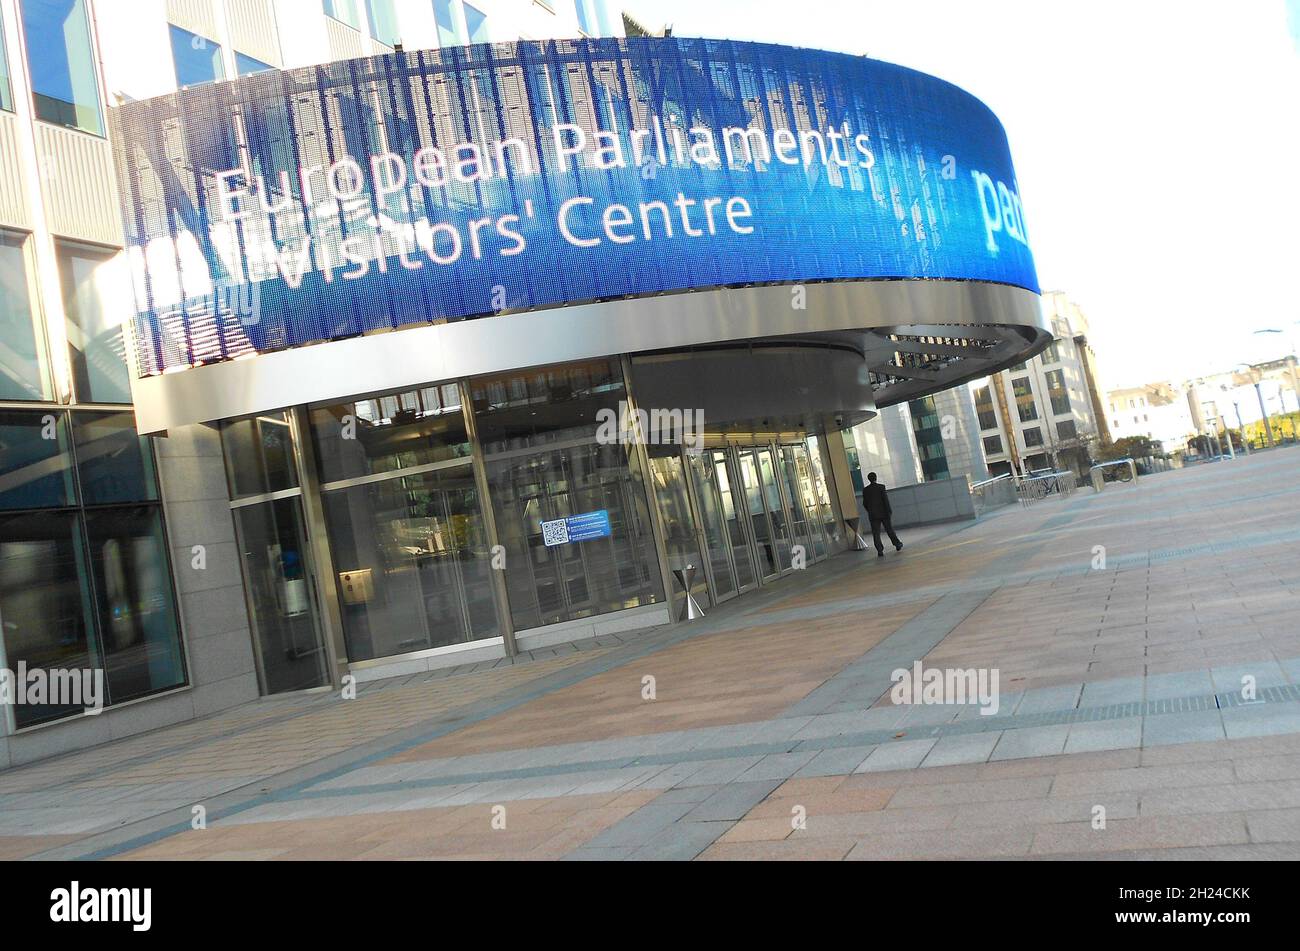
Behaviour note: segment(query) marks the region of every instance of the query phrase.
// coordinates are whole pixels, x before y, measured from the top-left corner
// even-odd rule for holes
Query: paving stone
[[[632,852],[628,859],[632,861],[688,861],[695,858],[729,829],[733,823],[729,821],[692,821],[686,820],[675,823],[663,830],[644,845]]]
[[[877,747],[873,746],[855,746],[827,749],[818,753],[794,774],[795,778],[808,777],[841,776],[853,773]]]
[[[1276,661],[1262,661],[1212,668],[1210,672],[1217,692],[1240,693],[1243,689],[1243,678],[1250,676],[1255,678],[1255,688],[1280,685],[1289,682],[1286,673]]]
[[[763,781],[739,781],[726,785],[704,800],[695,805],[685,816],[688,821],[738,820],[742,818],[779,786],[782,781],[776,779]]]
[[[1144,677],[1133,677],[1098,681],[1085,683],[1079,703],[1079,708],[1096,707],[1137,702],[1141,702],[1143,698],[1145,681]]]
[[[783,780],[793,775],[816,755],[816,750],[800,750],[792,752],[767,755],[752,767],[739,776],[739,781],[744,782],[757,780],[776,779]]]
[[[1228,707],[1221,710],[1224,729],[1230,739],[1258,736],[1300,732],[1300,703],[1291,702],[1287,703],[1262,703],[1248,706]]]
[[[1272,782],[1239,783],[1174,789],[1152,789],[1141,792],[1140,811],[1142,815],[1171,815],[1293,808],[1300,808],[1300,780],[1283,780]]]
[[[657,834],[692,810],[694,803],[664,803],[652,802],[601,832],[587,844],[594,848],[633,846],[638,847],[652,840]]]
[[[1055,726],[1033,727],[1004,730],[990,756],[990,761],[1006,760],[1057,755],[1063,751],[1070,729],[1069,725],[1053,725]]]
[[[1033,854],[1068,853],[1097,853],[1140,849],[1241,844],[1249,841],[1244,814],[1233,814],[1164,816],[1132,819],[1108,820],[1104,829],[1094,829],[1090,822],[1072,823],[1046,827],[1033,833]]]
[[[1156,674],[1146,677],[1145,696],[1148,701],[1189,697],[1204,696],[1214,693],[1215,689],[1209,670]]]
[[[1084,684],[1072,684],[1063,686],[1039,688],[1024,691],[1022,699],[1016,710],[1016,716],[1076,709]]]
[[[1136,748],[1141,746],[1143,721],[1141,717],[1071,724],[1064,750],[1065,754],[1121,749]]]
[[[1143,718],[1142,743],[1144,747],[1150,747],[1224,739],[1225,735],[1219,709],[1147,716]]]
[[[941,737],[921,762],[921,768],[926,768],[973,763],[983,763],[988,759],[1001,736],[999,732],[989,732]]]
[[[1282,808],[1248,812],[1246,820],[1251,842],[1267,843],[1272,842],[1286,842],[1294,844],[1300,841],[1300,808]]]
[[[930,739],[924,740],[895,740],[879,746],[853,771],[857,773],[913,768],[919,765],[937,741]]]

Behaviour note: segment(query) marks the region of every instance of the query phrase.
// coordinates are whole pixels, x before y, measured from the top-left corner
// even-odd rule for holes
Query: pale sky
[[[1106,388],[1231,369],[1236,363],[1279,357],[1300,344],[1300,23],[1300,0],[725,0],[626,0],[625,6],[654,28],[670,22],[676,35],[747,39],[843,51],[907,65],[955,83],[988,103],[1007,129],[1041,287],[1063,290],[1086,311]],[[1264,326],[1285,329],[1290,337],[1252,334]]]

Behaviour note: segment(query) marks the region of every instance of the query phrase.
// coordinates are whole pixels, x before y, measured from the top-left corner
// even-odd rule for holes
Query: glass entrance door
[[[720,603],[753,586],[755,581],[744,531],[737,517],[727,472],[726,454],[720,451],[710,451],[687,455],[687,465],[700,523],[700,532],[707,554],[705,565],[714,602]]]
[[[701,556],[696,523],[691,504],[685,469],[680,447],[673,445],[651,445],[647,447],[654,495],[664,533],[664,542],[670,570],[675,571],[690,566],[694,567],[691,592],[697,602],[704,603],[709,592],[718,590],[711,583],[711,574]],[[675,582],[671,593],[673,616],[678,616],[679,591]]]
[[[251,619],[254,624],[263,692],[267,694],[318,687],[328,683],[328,666],[314,606],[308,550],[300,497],[287,497],[239,507],[234,512]]]
[[[760,576],[765,580],[777,577],[781,572],[783,561],[779,552],[777,537],[770,519],[764,491],[765,487],[761,471],[760,451],[746,448],[737,453],[737,464],[744,493],[746,510]],[[771,467],[770,454],[767,459],[769,472]],[[773,479],[772,488],[776,487]]]

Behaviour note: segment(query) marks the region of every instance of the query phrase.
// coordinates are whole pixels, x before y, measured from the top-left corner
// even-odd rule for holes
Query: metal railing
[[[1023,507],[1027,507],[1038,501],[1055,496],[1067,496],[1073,494],[1077,487],[1076,475],[1071,471],[1054,471],[1049,473],[1021,479],[1017,484],[1016,493]]]
[[[1010,473],[974,483],[970,487],[971,495],[977,517],[994,508],[1011,504],[1017,501],[1016,478]]]
[[[1092,466],[1089,474],[1094,492],[1101,492],[1107,483],[1120,482],[1120,483],[1135,482],[1137,478],[1137,467],[1133,459],[1127,458],[1100,463]]]

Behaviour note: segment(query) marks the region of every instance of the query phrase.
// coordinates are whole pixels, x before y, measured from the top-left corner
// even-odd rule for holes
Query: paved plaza
[[[904,532],[902,554],[847,553],[717,608],[700,621],[541,651],[509,661],[364,685],[355,701],[324,692],[266,699],[208,718],[0,773],[0,857],[151,859],[511,859],[1300,858],[1300,563],[1300,449],[1283,450],[1151,476],[1137,482],[999,510],[981,519]],[[997,669],[998,713],[984,716],[975,705],[891,703],[891,672],[920,660],[928,668]],[[207,828],[190,827],[201,804]]]

